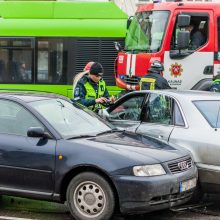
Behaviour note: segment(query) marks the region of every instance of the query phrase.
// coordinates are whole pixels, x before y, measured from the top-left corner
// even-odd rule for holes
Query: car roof
[[[10,98],[14,98],[19,99],[25,102],[29,102],[36,101],[52,99],[58,98],[67,99],[67,98],[62,96],[51,93],[39,93],[23,92],[2,92],[1,90],[0,94],[0,98],[3,97]]]
[[[189,90],[176,90],[173,89],[169,90],[150,90],[151,93],[162,94],[172,96],[179,99],[179,98],[191,100],[220,100],[220,93],[211,92],[207,91]],[[146,93],[150,91],[148,90],[144,90],[142,91]]]

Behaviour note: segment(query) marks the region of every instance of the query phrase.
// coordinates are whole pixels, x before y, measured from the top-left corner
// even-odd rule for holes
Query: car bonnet
[[[89,147],[99,148],[103,150],[111,151],[115,153],[120,154],[124,157],[133,158],[131,159],[142,161],[147,161],[152,164],[157,163],[165,162],[177,159],[189,154],[184,150],[180,150],[173,147],[162,142],[144,136],[126,132],[116,132],[112,134],[106,134],[94,137],[94,138],[79,139],[76,141],[81,143],[91,146]]]

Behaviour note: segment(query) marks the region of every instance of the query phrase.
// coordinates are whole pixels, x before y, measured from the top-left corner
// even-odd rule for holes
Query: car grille
[[[135,76],[129,77],[131,76],[125,75],[124,78],[124,82],[128,84],[135,85],[139,84],[139,78]]]
[[[168,167],[172,174],[173,172],[173,174],[183,172],[191,168],[192,168],[193,164],[192,158],[190,157],[177,161],[173,162],[168,164]]]

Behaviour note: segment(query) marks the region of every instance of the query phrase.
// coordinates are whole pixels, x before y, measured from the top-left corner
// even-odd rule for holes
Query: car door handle
[[[161,139],[163,138],[163,135],[159,135],[158,138]]]

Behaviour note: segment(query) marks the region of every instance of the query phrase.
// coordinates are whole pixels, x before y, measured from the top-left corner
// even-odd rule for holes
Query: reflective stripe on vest
[[[92,85],[88,82],[85,83],[84,86],[86,90],[86,94],[85,99],[91,98],[95,99],[99,98],[103,96],[106,89],[106,85],[104,80],[100,80],[98,83],[98,94],[96,94],[96,92]],[[99,104],[94,105],[96,106],[90,106],[89,108],[93,110],[98,109],[96,108],[101,108],[101,105]]]
[[[143,82],[144,83],[149,83],[150,85],[150,90],[155,90],[155,85],[156,79],[152,78],[141,78],[140,83],[140,90],[144,89],[142,87]]]

